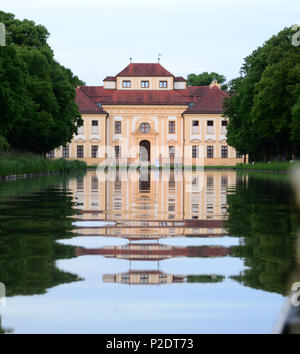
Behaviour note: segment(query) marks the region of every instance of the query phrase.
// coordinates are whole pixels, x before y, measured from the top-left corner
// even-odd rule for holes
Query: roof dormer
[[[174,86],[174,75],[168,71],[159,63],[131,63],[120,72],[120,73],[116,75],[116,89],[119,90],[173,90]]]
[[[104,84],[104,88],[107,89],[116,89],[116,77],[112,76],[108,76],[103,80]]]
[[[175,91],[177,89],[186,89],[186,80],[182,77],[174,77],[174,87]]]

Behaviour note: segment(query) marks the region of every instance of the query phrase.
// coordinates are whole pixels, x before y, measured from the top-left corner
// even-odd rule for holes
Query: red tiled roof
[[[215,86],[211,88],[208,86],[190,86],[185,89],[175,90],[126,90],[106,89],[102,86],[81,86],[77,96],[76,101],[80,107],[80,113],[107,113],[97,106],[97,102],[103,105],[178,105],[187,106],[190,102],[195,104],[184,112],[193,114],[200,113],[204,113],[219,114],[223,112],[223,101],[225,97],[228,97],[228,94]]]
[[[81,90],[87,95],[96,103],[100,102],[104,105],[188,105],[188,101],[174,90],[123,90],[105,89],[102,87],[81,87]]]
[[[199,102],[195,103],[192,107],[187,109],[184,113],[189,114],[221,114],[223,111],[223,102],[225,97],[229,96],[223,91],[216,86],[215,86],[211,88],[208,87],[207,93],[201,98]]]
[[[114,76],[108,76],[102,81],[116,81],[116,77]]]
[[[108,114],[103,109],[99,107],[83,92],[82,92],[80,88],[77,88],[76,91],[76,96],[75,100],[79,108],[79,112],[83,114]]]
[[[181,95],[189,102],[195,102],[193,103],[199,102],[199,101],[209,90],[210,89],[209,86],[187,86],[186,89],[177,89],[176,92],[177,92]]]
[[[174,76],[158,63],[131,63],[117,75],[115,76]]]
[[[174,82],[186,82],[187,80],[182,77],[174,77]]]

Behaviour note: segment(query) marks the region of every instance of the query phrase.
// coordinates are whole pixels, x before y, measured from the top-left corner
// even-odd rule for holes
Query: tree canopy
[[[244,154],[249,154],[252,159],[260,161],[277,160],[288,160],[300,154],[300,47],[292,46],[292,39],[293,31],[289,28],[285,28],[254,51],[244,61],[241,71],[241,76],[233,80],[228,84],[232,96],[224,102],[224,115],[230,119],[227,128],[228,143]]]
[[[77,127],[83,123],[75,99],[76,94],[75,90],[76,86],[84,84],[71,71],[58,63],[54,58],[53,52],[47,41],[49,33],[43,25],[37,25],[32,21],[15,19],[14,15],[0,11],[0,22],[5,23],[7,35],[5,48],[0,46],[0,149],[9,146],[17,150],[44,153],[70,141],[77,131]]]
[[[206,86],[210,85],[213,80],[217,80],[219,84],[224,84],[221,86],[223,90],[227,90],[227,85],[225,84],[226,78],[225,76],[214,72],[209,73],[207,72],[201,72],[203,73],[197,75],[193,73],[189,74],[187,77],[187,84],[190,86]]]

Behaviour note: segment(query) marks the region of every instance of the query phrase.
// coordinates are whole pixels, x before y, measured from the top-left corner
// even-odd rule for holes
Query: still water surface
[[[239,174],[233,171],[178,172],[156,171],[137,173],[129,181],[127,171],[120,171],[111,179],[103,172],[90,171],[86,173],[67,177],[57,176],[0,183],[0,281],[6,285],[6,306],[0,308],[0,332],[27,333],[270,333],[286,297],[286,281],[295,264],[294,247],[298,221],[287,176]]]

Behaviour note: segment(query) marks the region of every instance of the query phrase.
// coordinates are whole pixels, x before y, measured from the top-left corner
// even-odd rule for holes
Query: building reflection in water
[[[92,249],[77,247],[76,256],[95,255],[111,258],[130,260],[130,270],[124,273],[116,274],[103,274],[103,281],[130,284],[165,284],[187,282],[221,282],[224,277],[215,274],[189,275],[184,274],[178,275],[164,273],[159,270],[159,262],[167,259],[181,257],[198,257],[203,258],[232,256],[231,247],[217,246],[183,246],[160,244],[160,239],[184,238],[184,240],[206,238],[220,238],[227,235],[223,224],[227,214],[227,189],[236,184],[236,173],[232,171],[211,171],[184,172],[175,170],[165,171],[143,169],[139,171],[130,171],[119,169],[112,178],[103,171],[90,171],[84,176],[70,181],[70,187],[72,191],[75,205],[79,212],[77,216],[75,233],[79,236],[114,238],[125,238],[130,242],[126,245],[118,245],[106,246]],[[131,264],[135,261],[149,261],[155,262],[155,270],[131,270]]]

